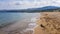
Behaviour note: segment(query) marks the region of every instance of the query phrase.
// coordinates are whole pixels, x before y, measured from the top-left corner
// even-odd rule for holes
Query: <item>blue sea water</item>
[[[33,18],[39,14],[37,13],[0,13],[0,26],[2,24],[9,23],[15,21],[21,20],[25,18],[27,19],[28,18]]]

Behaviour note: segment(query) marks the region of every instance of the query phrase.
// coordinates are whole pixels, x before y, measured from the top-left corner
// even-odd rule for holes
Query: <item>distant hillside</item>
[[[60,11],[60,7],[52,6],[44,6],[46,7],[38,8],[32,8],[19,10],[0,10],[0,12],[26,12],[30,13],[41,12],[51,12],[56,11]]]

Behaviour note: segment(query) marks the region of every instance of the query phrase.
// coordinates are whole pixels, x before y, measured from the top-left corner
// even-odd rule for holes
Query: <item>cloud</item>
[[[0,10],[5,9],[10,9],[8,10],[13,9],[24,9],[31,8],[35,8],[47,6],[60,6],[60,0],[0,0]]]

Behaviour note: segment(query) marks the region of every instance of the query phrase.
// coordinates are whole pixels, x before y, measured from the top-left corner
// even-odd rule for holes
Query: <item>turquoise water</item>
[[[39,14],[37,13],[0,13],[0,25],[5,23],[9,23],[15,21],[21,20],[25,18],[28,19],[29,18],[33,18]]]

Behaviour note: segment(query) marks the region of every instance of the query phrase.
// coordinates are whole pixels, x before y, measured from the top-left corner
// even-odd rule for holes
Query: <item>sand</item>
[[[42,12],[40,17],[37,21],[37,25],[39,26],[36,26],[34,30],[34,34],[60,34],[60,12]]]

